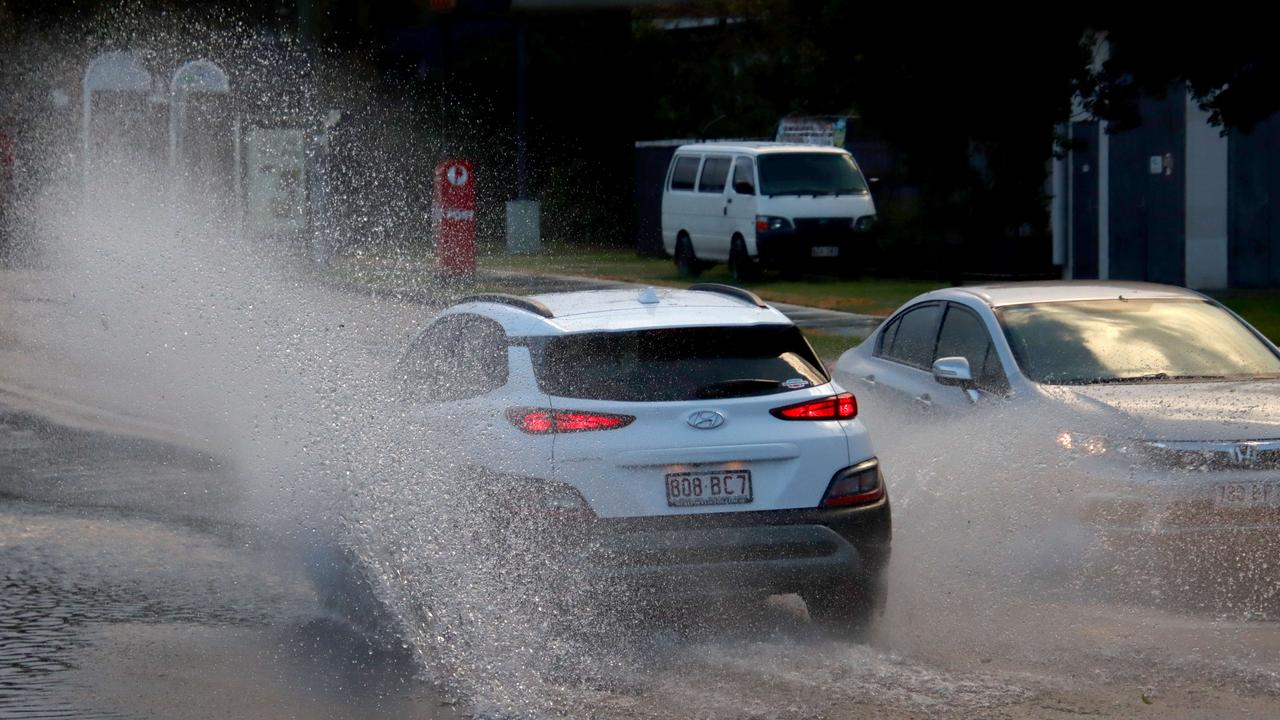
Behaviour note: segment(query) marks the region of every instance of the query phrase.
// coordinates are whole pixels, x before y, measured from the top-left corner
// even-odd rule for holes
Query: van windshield
[[[759,172],[762,195],[839,195],[868,193],[868,187],[864,177],[850,156],[845,154],[812,152],[763,153],[759,158]]]

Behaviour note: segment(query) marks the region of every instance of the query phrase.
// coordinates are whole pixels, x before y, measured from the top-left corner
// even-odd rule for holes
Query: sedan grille
[[[1208,471],[1217,470],[1259,470],[1280,468],[1280,439],[1223,441],[1150,441],[1142,443],[1148,455],[1154,462],[1161,465],[1186,470]]]

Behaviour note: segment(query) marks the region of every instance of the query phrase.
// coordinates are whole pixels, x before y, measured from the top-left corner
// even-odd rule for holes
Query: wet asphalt
[[[320,607],[313,586],[287,541],[238,521],[244,514],[236,481],[212,457],[149,441],[66,428],[0,407],[0,717],[33,718],[450,716],[450,711],[416,675],[404,654],[372,643]]]

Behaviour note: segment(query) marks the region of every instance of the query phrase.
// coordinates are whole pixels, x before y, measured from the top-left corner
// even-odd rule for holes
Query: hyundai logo
[[[690,426],[697,429],[713,429],[719,427],[725,422],[725,418],[720,412],[711,410],[702,410],[691,413],[688,417],[687,422]]]

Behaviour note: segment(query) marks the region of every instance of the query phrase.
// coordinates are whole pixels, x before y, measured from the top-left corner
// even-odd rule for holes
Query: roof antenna
[[[641,304],[655,304],[659,303],[659,299],[655,289],[651,286],[643,289],[640,294],[638,299]]]

